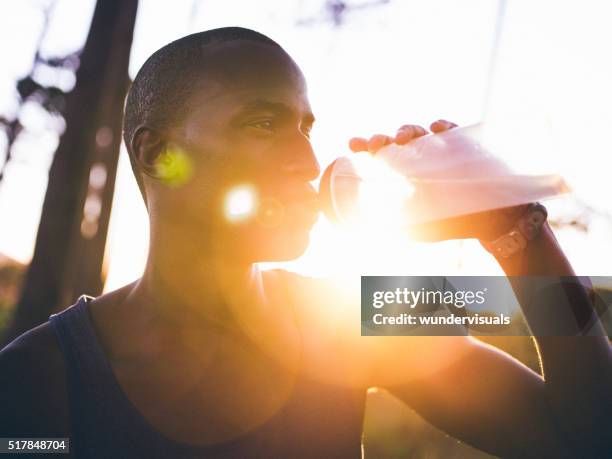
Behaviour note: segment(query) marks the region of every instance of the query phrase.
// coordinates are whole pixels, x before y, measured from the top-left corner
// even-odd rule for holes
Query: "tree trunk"
[[[71,304],[81,294],[99,295],[103,285],[102,266],[121,138],[121,122],[124,99],[129,82],[128,65],[138,0],[98,0],[89,33],[82,55],[75,88],[68,96],[65,116],[67,128],[61,139],[52,164],[33,256],[25,280],[21,296],[3,341],[7,343],[23,332],[46,321],[49,315]]]

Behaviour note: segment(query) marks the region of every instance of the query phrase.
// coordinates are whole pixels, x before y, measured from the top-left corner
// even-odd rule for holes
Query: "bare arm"
[[[538,336],[542,316],[546,315],[550,321],[568,316],[554,311],[561,306],[555,301],[561,296],[568,295],[575,313],[584,318],[594,312],[586,291],[578,285],[570,292],[558,285],[555,293],[541,298],[539,304],[531,304],[530,295],[518,278],[510,280],[535,337],[542,362],[543,376],[537,374],[509,356],[489,346],[469,341],[470,350],[464,357],[445,369],[424,379],[389,389],[435,425],[472,445],[501,456],[540,457],[603,457],[612,451],[612,439],[609,434],[612,428],[612,362],[609,342],[598,321],[591,322],[595,336]],[[500,263],[508,276],[574,276],[573,272],[549,227],[545,226],[539,237],[522,253]]]
[[[575,452],[583,454],[591,448],[594,453],[612,452],[612,354],[608,338],[593,308],[587,289],[574,279],[575,273],[556,240],[550,228],[546,223],[538,238],[529,245],[525,251],[506,260],[500,260],[500,264],[509,278],[536,341],[542,364],[546,396],[564,434],[571,443]],[[510,277],[527,275],[548,276],[567,278],[570,282],[556,284],[545,296],[540,295],[530,301],[532,293],[521,281],[521,277]],[[556,324],[561,330],[582,329],[589,336],[562,336],[551,336],[542,317],[549,321],[566,322]]]
[[[402,385],[386,385],[390,390],[438,427],[475,446],[498,455],[528,457],[608,457],[612,452],[612,356],[609,342],[589,300],[587,289],[576,281],[571,266],[558,244],[549,226],[545,225],[537,238],[529,243],[526,249],[506,260],[498,260],[508,276],[536,341],[542,364],[542,375],[535,373],[503,352],[470,339],[457,340],[461,358],[436,373]],[[414,234],[428,240],[466,238],[490,239],[502,233],[498,230],[506,224],[503,213],[491,212],[450,220],[448,225],[426,225]],[[350,146],[355,150],[368,150],[374,153],[388,142],[405,143],[428,132],[423,127],[407,125],[400,129],[395,138],[377,135],[368,140],[353,139]],[[535,295],[527,282],[520,281],[522,276],[546,276],[569,279],[570,283],[558,284],[548,290],[546,295]],[[442,120],[431,125],[432,132],[441,132],[456,125]],[[571,335],[568,330],[579,330],[583,324],[589,324],[589,336]],[[550,334],[552,322],[558,332]]]
[[[508,355],[488,345],[466,338],[464,345],[471,348],[464,356],[440,371],[409,383],[388,387],[389,391],[410,406],[431,423],[452,436],[487,452],[504,457],[531,457],[535,458],[552,457],[569,457],[561,432],[555,421],[545,394],[544,381],[539,375]]]

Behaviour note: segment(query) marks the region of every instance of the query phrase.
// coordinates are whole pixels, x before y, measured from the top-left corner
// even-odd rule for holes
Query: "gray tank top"
[[[154,428],[138,411],[125,394],[117,380],[96,336],[88,308],[89,297],[82,296],[76,304],[49,318],[57,336],[67,367],[67,379],[72,426],[71,449],[80,458],[206,458],[216,459],[237,458],[346,458],[357,459],[362,457],[361,437],[366,391],[324,384],[304,377],[299,378],[293,393],[284,408],[258,428],[235,440],[214,445],[198,446],[180,443],[165,436]]]

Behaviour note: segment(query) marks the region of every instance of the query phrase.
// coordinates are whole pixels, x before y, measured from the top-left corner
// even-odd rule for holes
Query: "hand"
[[[411,229],[411,236],[415,239],[430,242],[452,239],[463,239],[474,238],[486,241],[493,240],[509,231],[526,209],[525,205],[487,211],[428,223],[414,225]],[[367,151],[374,154],[383,147],[392,143],[403,145],[417,138],[430,133],[424,128],[417,125],[402,125],[394,137],[381,134],[372,135],[369,139],[358,137],[350,139],[349,148],[354,152],[360,152]],[[437,134],[458,127],[455,123],[444,120],[438,120],[430,125],[431,132]]]
[[[368,151],[374,154],[383,147],[392,143],[403,145],[417,138],[429,133],[426,129],[418,125],[403,125],[397,131],[395,137],[391,137],[383,134],[378,134],[371,136],[369,140],[364,138],[357,137],[353,138],[349,141],[349,148],[354,152],[359,152]],[[450,121],[442,120],[437,120],[429,126],[432,133],[440,133],[458,126]]]

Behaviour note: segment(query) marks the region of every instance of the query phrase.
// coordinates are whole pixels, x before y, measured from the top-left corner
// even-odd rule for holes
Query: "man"
[[[140,70],[129,93],[125,109],[124,138],[150,217],[150,251],[144,275],[137,282],[95,299],[86,299],[18,338],[0,353],[1,437],[71,437],[73,454],[83,457],[329,458],[360,457],[362,420],[367,387],[385,387],[435,425],[458,438],[495,455],[528,457],[604,456],[609,452],[611,353],[605,336],[540,338],[538,344],[546,379],[501,352],[466,337],[360,337],[358,318],[342,327],[336,319],[341,299],[326,284],[281,271],[260,272],[255,262],[292,260],[304,252],[317,212],[311,181],[321,173],[308,138],[314,121],[300,69],[279,45],[261,34],[241,28],[222,28],[184,37],[155,52]],[[570,276],[574,274],[548,226],[544,223],[524,249],[499,262],[508,275],[528,274]],[[435,238],[475,237],[490,241],[508,231],[525,212],[523,208],[485,214],[423,229]],[[353,148],[375,150],[391,140],[406,143],[426,130],[408,125],[394,138],[353,139]],[[576,308],[593,313],[581,286],[573,299]],[[431,127],[437,132],[454,126],[439,121]],[[329,315],[317,314],[317,302],[330,311]],[[541,304],[543,311],[555,304]]]

